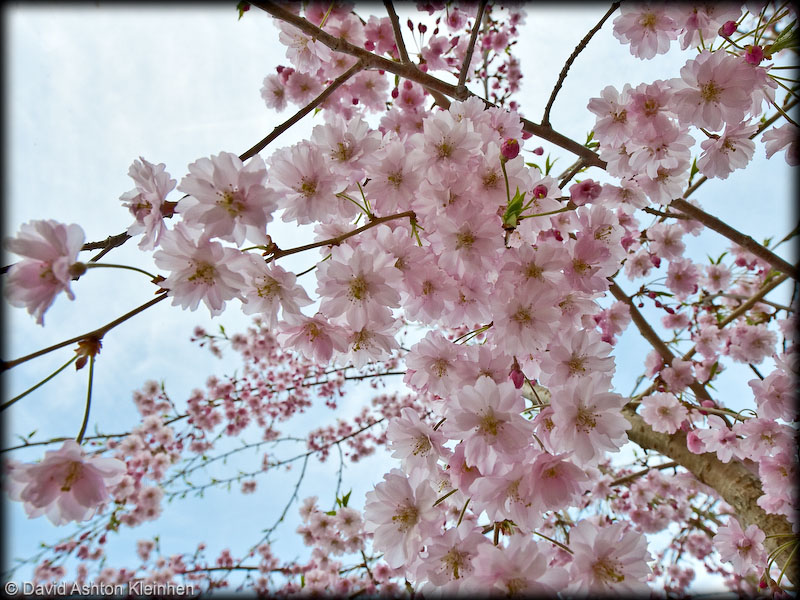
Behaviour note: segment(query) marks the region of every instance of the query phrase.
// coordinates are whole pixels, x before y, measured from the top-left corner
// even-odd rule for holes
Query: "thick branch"
[[[737,517],[744,529],[754,523],[769,536],[777,534],[792,534],[791,524],[781,515],[768,514],[758,506],[757,501],[763,494],[759,479],[737,460],[732,460],[728,463],[720,462],[714,453],[693,454],[687,449],[686,434],[680,430],[671,435],[655,432],[632,407],[625,407],[622,412],[631,424],[631,429],[627,431],[629,439],[643,448],[654,450],[671,459],[688,470],[702,483],[714,489],[736,512]],[[786,569],[786,575],[794,585],[800,580],[797,559],[793,561]],[[763,543],[769,552],[774,549],[786,539],[768,537]],[[782,566],[789,558],[790,549],[786,549],[779,554],[778,564]]]
[[[691,204],[686,200],[682,198],[672,200],[670,207],[677,209],[697,220],[707,227],[717,232],[766,262],[777,270],[790,276],[795,279],[800,279],[798,269],[757,242],[753,238],[742,233],[713,216]]]
[[[600,20],[586,35],[579,43],[568,58],[560,73],[556,83],[546,106],[542,120],[542,124],[546,126],[550,124],[550,112],[556,97],[561,88],[566,77],[569,69],[577,57],[586,47],[591,38],[598,32],[604,23],[616,10],[619,6],[621,2],[614,2],[606,13]]]

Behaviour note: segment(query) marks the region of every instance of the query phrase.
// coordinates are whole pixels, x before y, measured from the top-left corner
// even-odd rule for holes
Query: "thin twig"
[[[41,356],[55,350],[86,339],[91,338],[101,339],[108,331],[139,313],[168,297],[167,294],[160,294],[159,296],[136,308],[122,316],[99,328],[93,331],[82,334],[27,355],[10,361],[0,363],[0,371],[5,371],[34,358]]]
[[[546,126],[550,124],[550,112],[557,95],[560,90],[567,75],[569,69],[579,54],[584,50],[591,39],[600,29],[604,23],[616,10],[619,6],[621,2],[614,2],[609,9],[596,25],[593,27],[579,43],[568,58],[560,73],[557,81],[547,103],[541,123]]]
[[[486,0],[481,0],[478,5],[477,13],[475,19],[464,61],[461,68],[458,80],[457,90],[461,95],[466,91],[465,84],[468,74],[479,30],[483,19],[483,15],[487,2]],[[459,99],[466,99],[465,97]]]
[[[360,71],[365,69],[362,62],[358,61],[351,67],[332,82],[320,94],[291,117],[284,122],[274,128],[272,132],[248,150],[238,157],[243,161],[255,155],[324,101],[329,97],[343,84]]]

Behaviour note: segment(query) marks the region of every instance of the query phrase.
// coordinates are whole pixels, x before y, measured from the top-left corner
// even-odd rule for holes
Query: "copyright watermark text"
[[[14,596],[19,594],[27,596],[190,596],[195,594],[194,585],[181,585],[169,583],[149,583],[142,581],[133,581],[125,584],[64,582],[44,584],[35,584],[31,582],[23,582],[19,583],[10,581],[4,584],[3,589],[8,596]]]

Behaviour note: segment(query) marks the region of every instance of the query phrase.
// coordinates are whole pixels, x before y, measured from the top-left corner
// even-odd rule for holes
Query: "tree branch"
[[[385,5],[393,29],[395,40],[395,44],[397,48],[401,62],[405,64],[411,63],[402,35],[402,32],[398,17],[390,0],[384,0],[384,7]]]
[[[643,448],[654,450],[671,459],[688,470],[702,483],[712,488],[734,509],[743,529],[752,524],[756,525],[766,533],[768,538],[763,542],[768,552],[777,548],[781,540],[769,535],[782,534],[792,535],[792,527],[783,516],[767,513],[757,505],[757,501],[763,494],[760,482],[757,476],[750,472],[744,464],[737,460],[732,460],[728,463],[721,463],[713,453],[693,454],[687,449],[686,434],[680,430],[671,435],[655,432],[631,406],[626,406],[622,412],[631,424],[628,434],[629,439]],[[800,581],[800,571],[796,560],[787,567],[786,574],[793,584]],[[789,548],[779,553],[779,564],[789,560]]]
[[[472,58],[476,41],[483,17],[484,10],[488,0],[480,0],[477,11],[464,61],[460,70],[457,87],[460,94],[464,94],[464,100],[466,97],[466,91],[465,84]]]
[[[343,84],[353,76],[364,69],[363,63],[359,61],[351,67],[332,82],[315,98],[291,117],[281,124],[275,127],[272,132],[248,150],[239,156],[240,160],[244,161],[260,152],[264,148],[315,108],[321,104],[329,97]]]
[[[614,2],[606,13],[600,20],[587,34],[579,43],[568,58],[560,73],[557,81],[546,106],[542,120],[542,125],[546,126],[550,125],[550,112],[556,97],[561,88],[566,77],[569,69],[579,54],[584,50],[591,39],[600,29],[604,23],[616,10],[619,6],[621,2]]]
[[[710,229],[714,230],[769,264],[777,270],[788,275],[797,280],[800,276],[798,269],[757,242],[753,238],[742,233],[713,216],[691,204],[686,199],[673,199],[669,206],[675,208],[697,220]]]

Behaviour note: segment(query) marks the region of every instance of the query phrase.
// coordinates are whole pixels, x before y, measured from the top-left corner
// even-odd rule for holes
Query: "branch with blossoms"
[[[410,54],[395,7],[385,2],[386,16],[362,18],[348,6],[311,4],[295,8],[259,1],[252,4],[274,18],[290,64],[265,77],[262,96],[267,106],[280,111],[290,101],[302,108],[242,156],[224,152],[194,161],[177,187],[164,165],[135,160],[129,172],[136,187],[119,198],[136,220],[126,233],[86,247],[80,227],[43,220],[26,225],[8,246],[23,259],[8,270],[7,298],[43,322],[43,315],[62,291],[72,298],[71,282],[95,267],[141,270],[159,288],[157,298],[99,329],[3,364],[4,370],[76,342],[92,370],[101,338],[118,324],[169,296],[174,306],[219,315],[236,303],[257,321],[246,334],[194,337],[217,355],[223,340],[243,357],[244,370],[175,402],[154,382],[133,396],[142,422],[125,434],[87,436],[91,379],[81,432],[36,463],[9,462],[7,491],[33,517],[45,515],[56,524],[80,522],[76,544],[63,540],[36,557],[38,579],[63,579],[72,554],[79,560],[77,581],[89,576],[85,562],[104,556],[105,530],[120,531],[160,517],[163,502],[220,486],[255,494],[260,478],[302,461],[301,472],[279,514],[248,549],[205,559],[203,548],[149,561],[158,543],[136,547],[142,563],[132,570],[94,569],[95,581],[192,581],[214,590],[244,571],[247,585],[263,593],[455,593],[477,590],[501,593],[626,594],[661,585],[672,594],[687,592],[695,559],[741,594],[797,585],[797,497],[788,483],[798,467],[792,379],[798,372],[793,330],[797,298],[782,303],[776,295],[797,282],[797,267],[768,241],[760,244],[696,201],[701,185],[748,167],[759,143],[768,158],[784,150],[787,163],[797,165],[796,83],[777,73],[783,58],[797,46],[789,8],[767,3],[753,16],[735,6],[694,8],[614,3],[565,61],[539,123],[522,118],[509,98],[518,90],[519,65],[512,53],[525,15],[492,3],[426,5],[429,16],[406,22],[419,52]],[[587,102],[596,124],[583,144],[557,131],[549,124],[556,97],[576,59],[617,11],[612,33],[638,59],[649,60],[676,44],[691,54],[681,71],[649,83],[605,88]],[[283,564],[272,554],[272,537],[300,498],[310,457],[325,463],[334,447],[339,457],[331,511],[320,510],[316,496],[301,501],[299,533],[311,557]],[[289,422],[321,403],[334,411],[358,382],[376,389],[401,373],[405,390],[376,394],[350,417],[298,436],[285,432]],[[612,384],[621,336],[631,322],[654,351],[627,369],[643,372],[631,394],[621,395]],[[390,451],[394,464],[359,502],[342,493],[344,467],[379,451]],[[524,160],[525,140],[534,135],[573,155],[560,178]],[[137,235],[162,276],[138,267],[97,262],[109,250]],[[734,244],[704,266],[687,256],[684,235],[700,235],[708,227]],[[323,113],[309,138],[262,158],[259,152],[311,111]],[[285,222],[314,226],[314,241],[280,249],[268,233],[278,213]],[[716,390],[738,365],[753,370],[745,407]],[[296,275],[276,263],[287,255],[316,251],[315,266]],[[644,534],[679,531],[659,551]],[[306,449],[284,459],[274,453],[294,442]],[[89,264],[77,261],[80,250],[99,250]],[[62,441],[25,439],[16,449]],[[600,178],[572,180],[594,166]],[[622,276],[640,287],[630,294],[623,291]],[[166,199],[174,188],[184,195],[176,203]]]

